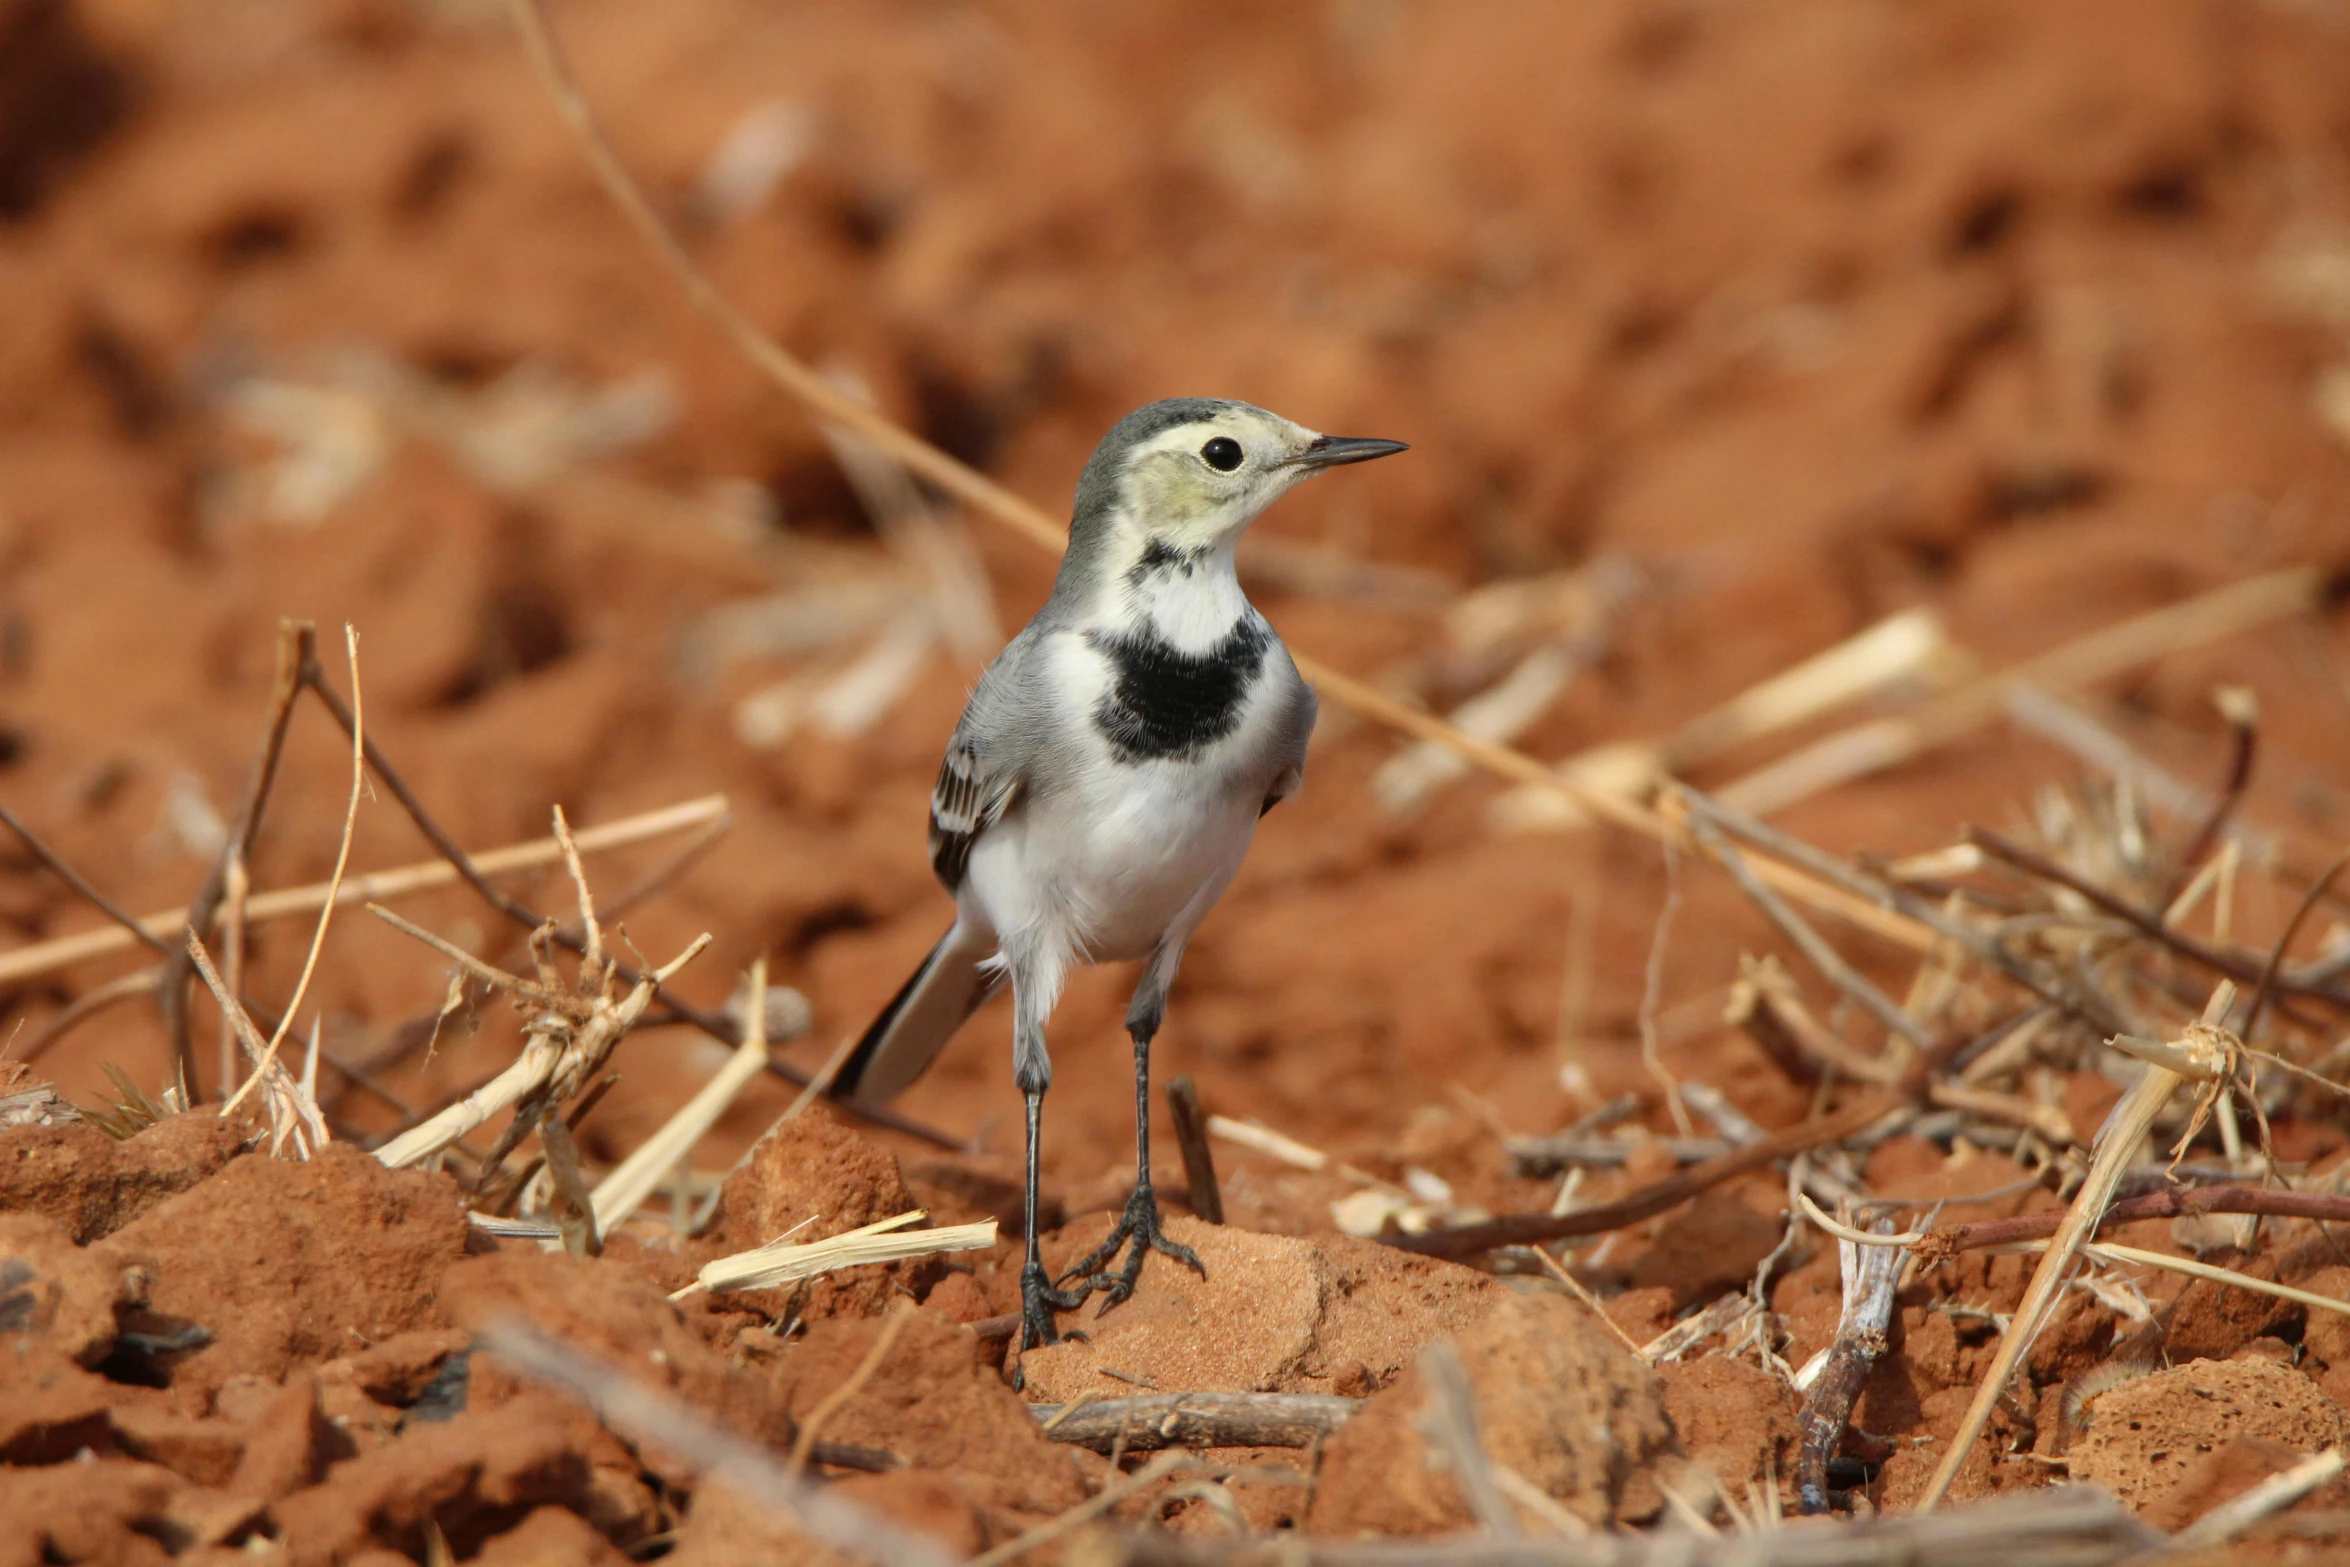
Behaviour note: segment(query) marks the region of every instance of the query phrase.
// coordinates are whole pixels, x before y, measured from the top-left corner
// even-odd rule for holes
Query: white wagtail
[[[1147,1251],[1158,1250],[1204,1274],[1196,1255],[1164,1234],[1150,1182],[1148,1051],[1185,945],[1236,872],[1263,812],[1298,790],[1317,703],[1277,635],[1242,593],[1233,562],[1239,535],[1279,495],[1321,469],[1402,452],[1402,442],[1323,436],[1250,404],[1209,398],[1156,401],[1121,420],[1098,445],[1078,483],[1069,543],[1050,599],[984,672],[950,741],[932,797],[929,838],[935,872],[957,901],[957,921],[871,1026],[834,1080],[834,1095],[876,1105],[905,1089],[1006,977],[1013,988],[1015,1081],[1026,1097],[1026,1252],[1022,1278],[1022,1347],[1054,1341],[1053,1310],[1072,1310],[1094,1289],[1107,1291],[1102,1310],[1130,1297]],[[1061,1279],[1083,1278],[1077,1290],[1054,1289],[1040,1261],[1036,1202],[1041,1104],[1051,1077],[1044,1027],[1074,964],[1147,959],[1127,1015],[1136,1071],[1137,1161],[1133,1194],[1106,1242]],[[1101,1271],[1130,1238],[1133,1252],[1115,1277]]]

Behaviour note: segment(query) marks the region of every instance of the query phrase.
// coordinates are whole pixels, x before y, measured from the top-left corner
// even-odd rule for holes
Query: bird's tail
[[[991,996],[1001,979],[995,967],[983,965],[995,946],[993,940],[960,920],[937,943],[921,965],[876,1018],[836,1074],[829,1090],[833,1097],[871,1106],[885,1103],[914,1083],[963,1023]]]

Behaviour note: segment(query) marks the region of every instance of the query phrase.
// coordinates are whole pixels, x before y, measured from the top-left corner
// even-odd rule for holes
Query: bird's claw
[[[1146,1255],[1155,1250],[1186,1266],[1205,1279],[1206,1268],[1192,1249],[1172,1240],[1164,1231],[1154,1194],[1146,1187],[1138,1187],[1104,1243],[1062,1276],[1062,1282],[1082,1277],[1078,1297],[1100,1291],[1105,1297],[1095,1314],[1097,1318],[1133,1296]],[[1102,1271],[1127,1241],[1133,1242],[1126,1260],[1115,1275]]]
[[[1054,1320],[1054,1312],[1075,1310],[1083,1304],[1088,1291],[1055,1289],[1040,1264],[1031,1263],[1022,1269],[1021,1280],[1022,1303],[1020,1347],[1022,1351],[1055,1343],[1063,1337]],[[1082,1338],[1083,1334],[1071,1333],[1067,1337]]]

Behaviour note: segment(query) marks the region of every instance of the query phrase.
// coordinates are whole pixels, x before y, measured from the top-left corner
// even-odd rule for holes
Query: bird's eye
[[[1221,472],[1231,472],[1240,466],[1244,457],[1243,449],[1237,441],[1229,437],[1219,436],[1210,440],[1201,448],[1200,455],[1209,466]]]

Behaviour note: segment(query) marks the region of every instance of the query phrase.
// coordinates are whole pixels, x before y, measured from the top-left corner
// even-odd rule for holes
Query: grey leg
[[[1163,945],[1151,960],[1136,991],[1126,1021],[1134,1049],[1137,1131],[1137,1172],[1132,1192],[1120,1219],[1102,1245],[1063,1277],[1085,1277],[1085,1291],[1102,1290],[1106,1295],[1097,1315],[1132,1297],[1146,1254],[1155,1250],[1207,1276],[1196,1253],[1165,1235],[1152,1183],[1149,1146],[1150,1102],[1149,1046],[1164,1016],[1166,996],[1182,951],[1180,943]],[[1102,1271],[1128,1240],[1133,1246],[1125,1263],[1114,1276]]]
[[[1040,989],[1025,965],[1015,961],[1012,971],[1015,1019],[1015,1080],[1025,1097],[1026,1149],[1024,1205],[1025,1255],[1021,1278],[1022,1309],[1021,1350],[1053,1343],[1060,1337],[1052,1312],[1071,1310],[1082,1304],[1085,1292],[1056,1290],[1043,1266],[1040,1250],[1038,1201],[1042,1102],[1051,1080],[1051,1066],[1045,1045],[1043,1012],[1049,1008],[1049,1000],[1039,1007]]]

